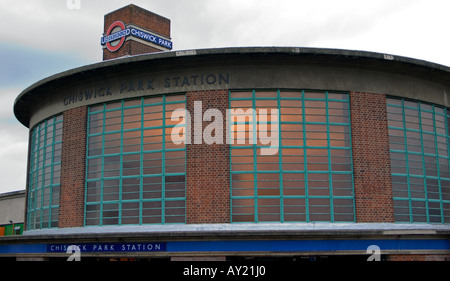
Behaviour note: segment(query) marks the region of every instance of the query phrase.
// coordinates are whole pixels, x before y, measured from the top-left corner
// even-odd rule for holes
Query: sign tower
[[[101,39],[101,43],[103,50],[103,61],[127,56],[172,50],[172,44],[170,36],[170,20],[132,4],[124,7],[105,15],[104,20],[104,32]]]

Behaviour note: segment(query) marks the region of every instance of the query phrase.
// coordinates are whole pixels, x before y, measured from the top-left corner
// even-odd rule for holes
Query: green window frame
[[[177,109],[186,109],[185,94],[153,96],[101,104],[89,107],[88,124],[86,178],[85,207],[85,226],[120,225],[164,224],[171,223],[185,223],[185,163],[186,151],[184,143],[176,144],[171,141],[171,131],[175,126],[182,127],[178,122],[171,121],[171,113]]]
[[[253,115],[243,121],[236,118],[239,114],[230,113],[230,136],[237,141],[231,141],[230,165],[231,177],[231,222],[309,222],[313,221],[336,222],[355,222],[353,171],[349,102],[349,94],[341,92],[296,90],[250,90],[248,91],[230,91],[230,109],[254,109]],[[268,126],[277,126],[279,145],[277,154],[272,155],[261,155],[261,148],[267,147],[257,139],[259,131],[263,129],[258,118],[261,109],[278,109],[278,118],[271,119]],[[244,144],[237,142],[239,134],[245,132],[245,140],[241,140]]]
[[[428,103],[396,97],[387,97],[387,106],[388,126],[390,142],[391,173],[392,179],[395,221],[405,223],[450,223],[450,193],[449,146],[449,113],[446,108]]]
[[[34,126],[31,132],[29,179],[28,186],[27,221],[27,230],[54,228],[58,227],[59,213],[60,186],[61,166],[62,141],[63,121],[63,115],[57,115],[46,120]]]

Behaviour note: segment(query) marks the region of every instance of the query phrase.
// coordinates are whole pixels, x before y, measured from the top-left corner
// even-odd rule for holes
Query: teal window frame
[[[387,96],[387,105],[388,126],[390,143],[391,170],[393,193],[395,222],[400,223],[450,223],[450,165],[449,124],[450,116],[447,108],[429,103],[392,96]]]
[[[170,129],[182,125],[171,122],[168,107],[180,105],[179,108],[185,109],[186,105],[185,93],[174,95],[163,95],[129,99],[96,105],[89,107],[88,118],[88,126],[86,168],[85,217],[85,226],[126,225],[185,223],[186,217],[185,207],[186,195],[186,154],[185,143],[175,147],[169,143]],[[153,130],[161,130],[162,134],[149,136],[156,138],[161,137],[160,142],[148,143],[144,142],[145,134]],[[118,111],[116,118],[121,120],[114,124],[107,125],[106,113]],[[115,147],[105,146],[106,138],[115,135],[120,135]],[[146,182],[150,184],[162,185],[160,190],[146,192],[144,186]],[[144,163],[151,163],[154,158],[161,162],[159,166],[151,167]],[[182,154],[182,158],[171,158],[170,154]],[[133,115],[124,114],[127,109],[137,112]],[[118,163],[118,170],[107,170],[113,165]],[[181,189],[173,190],[173,185],[183,185]],[[182,100],[170,101],[172,97],[182,97]],[[124,119],[129,119],[132,128],[125,128],[128,122]],[[184,172],[170,172],[172,168],[181,170]],[[96,115],[103,115],[102,119],[94,120]],[[109,163],[109,159],[115,158],[118,162]],[[134,139],[128,138],[128,134],[138,136]],[[172,160],[183,164],[170,164]],[[153,113],[154,108],[163,108]],[[111,131],[107,132],[107,126],[111,126]],[[124,145],[128,141],[135,145]],[[151,145],[162,146],[156,149]],[[115,193],[108,192],[111,188]],[[101,140],[95,143],[96,138]],[[152,169],[160,170],[151,172]],[[94,217],[97,212],[99,217]]]
[[[251,102],[251,108],[256,109],[256,101],[276,101],[278,112],[278,122],[271,123],[278,126],[279,147],[277,164],[278,168],[274,170],[262,170],[258,168],[258,150],[264,146],[258,145],[257,140],[249,145],[240,145],[230,144],[230,194],[231,202],[230,215],[232,223],[265,222],[309,222],[313,221],[336,222],[355,222],[355,206],[351,136],[349,96],[347,92],[326,91],[290,90],[278,89],[274,90],[266,89],[254,90],[229,91],[229,109],[240,108],[239,103],[243,104]],[[278,178],[279,190],[277,195],[259,195],[258,178],[262,175],[273,175]],[[253,161],[246,163],[253,166],[250,170],[239,171],[233,166],[240,164],[233,159],[233,153],[241,149],[252,149]],[[300,121],[283,121],[283,115],[280,107],[281,103],[287,104],[290,102],[301,102]],[[294,158],[284,154],[282,150],[295,149],[302,150],[303,157],[298,157],[303,168],[298,170],[287,170],[282,167],[286,162],[283,157]],[[327,171],[308,169],[308,163],[312,167],[313,156],[308,157],[308,151],[315,149],[327,150],[327,160],[321,164],[327,165]],[[326,127],[326,144],[321,146],[311,145],[312,139],[306,129],[310,125],[322,125]],[[307,114],[310,118],[315,112],[306,114],[305,103],[311,104],[316,101],[325,102],[325,114],[319,117],[324,120],[320,122],[306,121]],[[252,195],[242,196],[233,194],[238,190],[234,186],[236,176],[252,174],[246,184],[253,184]],[[287,178],[297,176],[304,177],[304,195],[288,195],[287,182]],[[330,138],[331,127],[335,128],[340,126],[345,127],[348,137],[346,146],[333,146],[329,143],[334,140]],[[301,135],[292,137],[289,141],[299,139],[299,145],[283,145],[283,139],[287,142],[287,138],[282,137],[285,131],[282,126],[292,124],[302,126]],[[313,195],[314,177],[322,175],[326,173],[328,180],[328,195]],[[348,171],[334,171],[334,164],[337,158],[331,156],[331,151],[341,150],[348,155]],[[334,122],[334,117],[329,107],[334,102],[345,103],[347,108],[343,116],[347,118],[347,122]],[[333,176],[343,175],[349,179],[345,196],[337,195],[339,191],[332,186],[338,184],[337,179],[333,182]],[[253,138],[256,138],[257,119],[254,115],[251,121],[240,122],[234,122],[232,113],[230,116],[230,134],[232,134],[232,126],[242,124],[252,125],[253,131]],[[275,199],[277,203],[273,206],[266,206],[270,214],[262,214],[258,204],[265,200],[270,204],[270,199]],[[256,93],[263,92],[276,92],[276,97],[256,97]],[[237,208],[243,208],[247,219],[238,219]],[[251,97],[233,97],[234,93],[251,92]],[[246,206],[238,206],[241,204],[234,204],[235,200],[246,200],[251,203]],[[328,212],[323,213],[319,211],[311,212],[314,208],[329,208]],[[312,203],[321,201],[326,202],[324,206],[317,206]],[[314,93],[319,93],[325,98],[314,98]],[[291,97],[283,95],[290,93],[298,93]],[[275,210],[271,220],[270,209]],[[304,213],[295,213],[295,210],[303,210]],[[260,215],[269,217],[261,220]],[[295,115],[300,112],[289,111]],[[344,213],[338,213],[334,210],[338,210]],[[313,111],[312,107],[307,109]],[[295,204],[305,204],[301,206]],[[279,205],[279,214],[277,210]]]
[[[62,139],[63,123],[63,115],[61,114],[49,118],[34,126],[31,132],[30,156],[29,165],[27,216],[27,230],[58,228],[59,214],[60,184],[61,168]]]

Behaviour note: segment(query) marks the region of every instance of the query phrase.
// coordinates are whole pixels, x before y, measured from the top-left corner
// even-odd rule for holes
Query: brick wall
[[[27,230],[28,224],[28,220],[27,216],[28,210],[29,194],[30,174],[30,161],[31,153],[32,133],[32,128],[30,128],[28,136],[28,146],[27,161],[27,165],[26,186],[25,199],[24,218],[24,231]]]
[[[389,143],[385,95],[356,92],[351,92],[350,96],[353,162],[356,214],[357,222],[394,222],[390,161]]]
[[[131,40],[129,40],[124,42],[123,46],[118,50],[114,52],[110,52],[109,50],[105,49],[103,51],[103,60],[107,60],[121,57],[125,56],[129,56],[139,54],[140,54],[160,52],[162,51],[158,49],[151,46],[145,45],[141,43]]]
[[[203,140],[201,144],[194,144],[194,137],[192,137],[192,144],[186,146],[186,222],[191,224],[198,223],[230,223],[230,167],[229,163],[230,155],[229,145],[227,145],[225,140],[226,134],[225,118],[224,118],[223,135],[223,144],[206,144]],[[202,101],[202,114],[209,108],[219,109],[224,117],[228,108],[228,90],[219,90],[217,91],[204,91],[188,92],[187,97],[186,108],[190,112],[192,121],[191,131],[191,135],[194,136],[194,101]],[[206,126],[212,122],[203,122],[203,130]]]
[[[137,26],[150,31],[154,33],[165,37],[170,38],[170,20],[132,4],[107,14],[104,18],[104,32],[105,34],[112,23],[119,20],[123,22],[125,25],[130,24]],[[133,55],[145,53],[161,52],[157,49],[132,40],[129,40],[124,42],[123,46],[117,52],[111,52],[105,48],[103,51],[103,60],[107,60],[120,57],[127,55]]]
[[[86,154],[87,120],[87,106],[64,111],[63,128],[62,153],[61,174],[61,185],[60,202],[59,225],[60,228],[69,227],[80,227],[84,225],[84,204],[85,176]]]
[[[388,260],[391,261],[450,261],[450,255],[444,255],[446,254],[441,255],[437,254],[432,255],[430,254],[392,254],[394,255],[389,255]]]
[[[104,32],[106,32],[110,25],[115,21],[120,20],[126,24],[132,23],[142,28],[151,30],[156,33],[170,38],[170,20],[135,5],[131,4],[105,15],[104,20]]]

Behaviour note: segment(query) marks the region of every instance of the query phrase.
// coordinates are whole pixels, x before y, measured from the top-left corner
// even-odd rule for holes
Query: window
[[[394,205],[395,222],[422,223],[450,223],[450,181],[449,166],[448,121],[450,117],[445,108],[420,102],[394,98],[387,98],[387,107],[390,145],[390,151]]]
[[[27,218],[27,229],[32,230],[58,227],[60,187],[61,165],[62,138],[63,118],[61,114],[50,118],[36,125],[31,131],[30,158]]]
[[[273,91],[234,91],[230,92],[231,152],[231,182],[232,222],[299,222],[322,221],[332,222],[345,221],[354,221],[354,202],[348,94],[332,92],[292,91],[277,90]],[[269,148],[267,139],[275,140]],[[276,108],[275,116],[267,113]],[[264,148],[268,151],[274,153],[262,153]],[[277,148],[272,148],[274,143],[278,144]]]
[[[185,143],[175,144],[171,139],[172,129],[179,123],[171,121],[171,113],[177,109],[185,109],[185,95],[168,95],[113,102],[90,107],[89,112],[85,217],[85,225],[92,225],[159,224],[185,222]]]

